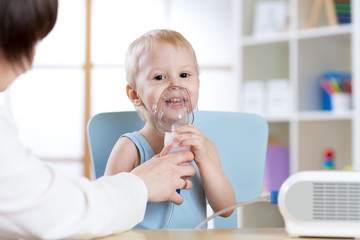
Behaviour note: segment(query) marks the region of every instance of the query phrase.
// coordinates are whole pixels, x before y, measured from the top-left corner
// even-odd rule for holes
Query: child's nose
[[[182,86],[181,82],[182,84],[182,82],[180,77],[173,77],[172,79],[171,77],[170,86]]]

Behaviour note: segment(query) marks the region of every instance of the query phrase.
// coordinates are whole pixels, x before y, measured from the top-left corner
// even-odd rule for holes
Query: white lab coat
[[[130,229],[142,220],[144,215],[147,201],[147,190],[143,181],[135,175],[128,173],[123,173],[107,177],[103,177],[93,182],[86,179],[69,179],[37,158],[20,143],[12,116],[8,111],[0,107],[0,236],[5,237],[31,239],[53,239],[97,237],[120,232]]]

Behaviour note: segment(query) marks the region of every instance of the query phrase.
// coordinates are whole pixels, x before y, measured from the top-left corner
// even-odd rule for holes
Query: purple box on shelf
[[[265,168],[265,189],[270,192],[279,190],[282,184],[289,176],[289,151],[288,147],[284,145],[274,144],[269,144],[267,151],[266,161]]]

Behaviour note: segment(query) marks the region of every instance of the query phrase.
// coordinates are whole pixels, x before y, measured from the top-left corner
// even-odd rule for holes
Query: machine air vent
[[[313,209],[312,213],[313,220],[320,221],[360,221],[360,183],[346,182],[313,182],[313,197],[312,201],[313,205]]]

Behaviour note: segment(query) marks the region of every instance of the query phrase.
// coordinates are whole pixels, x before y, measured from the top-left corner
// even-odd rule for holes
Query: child
[[[126,88],[127,94],[141,117],[145,122],[145,126],[137,132],[126,134],[119,139],[111,152],[105,172],[106,176],[122,172],[129,172],[137,166],[157,154],[161,153],[164,148],[164,136],[155,128],[152,117],[153,107],[157,105],[160,96],[164,90],[170,86],[179,86],[184,88],[188,91],[192,105],[192,110],[197,105],[199,92],[199,68],[194,50],[191,45],[180,33],[170,30],[154,30],[144,34],[133,42],[129,47],[126,58],[125,70],[128,84]],[[179,146],[190,146],[195,158],[193,163],[197,171],[195,176],[190,178],[191,182],[185,179],[185,186],[192,184],[192,189],[180,191],[184,200],[182,204],[174,208],[169,228],[195,228],[206,216],[206,205],[205,194],[209,203],[215,212],[235,204],[235,195],[231,185],[223,171],[217,150],[213,142],[205,137],[203,133],[193,125],[189,124],[175,130],[176,136],[173,141],[180,144]],[[163,227],[170,213],[170,202],[148,203],[145,218],[136,228],[159,229]],[[233,211],[229,211],[221,216],[226,217],[231,215]]]

